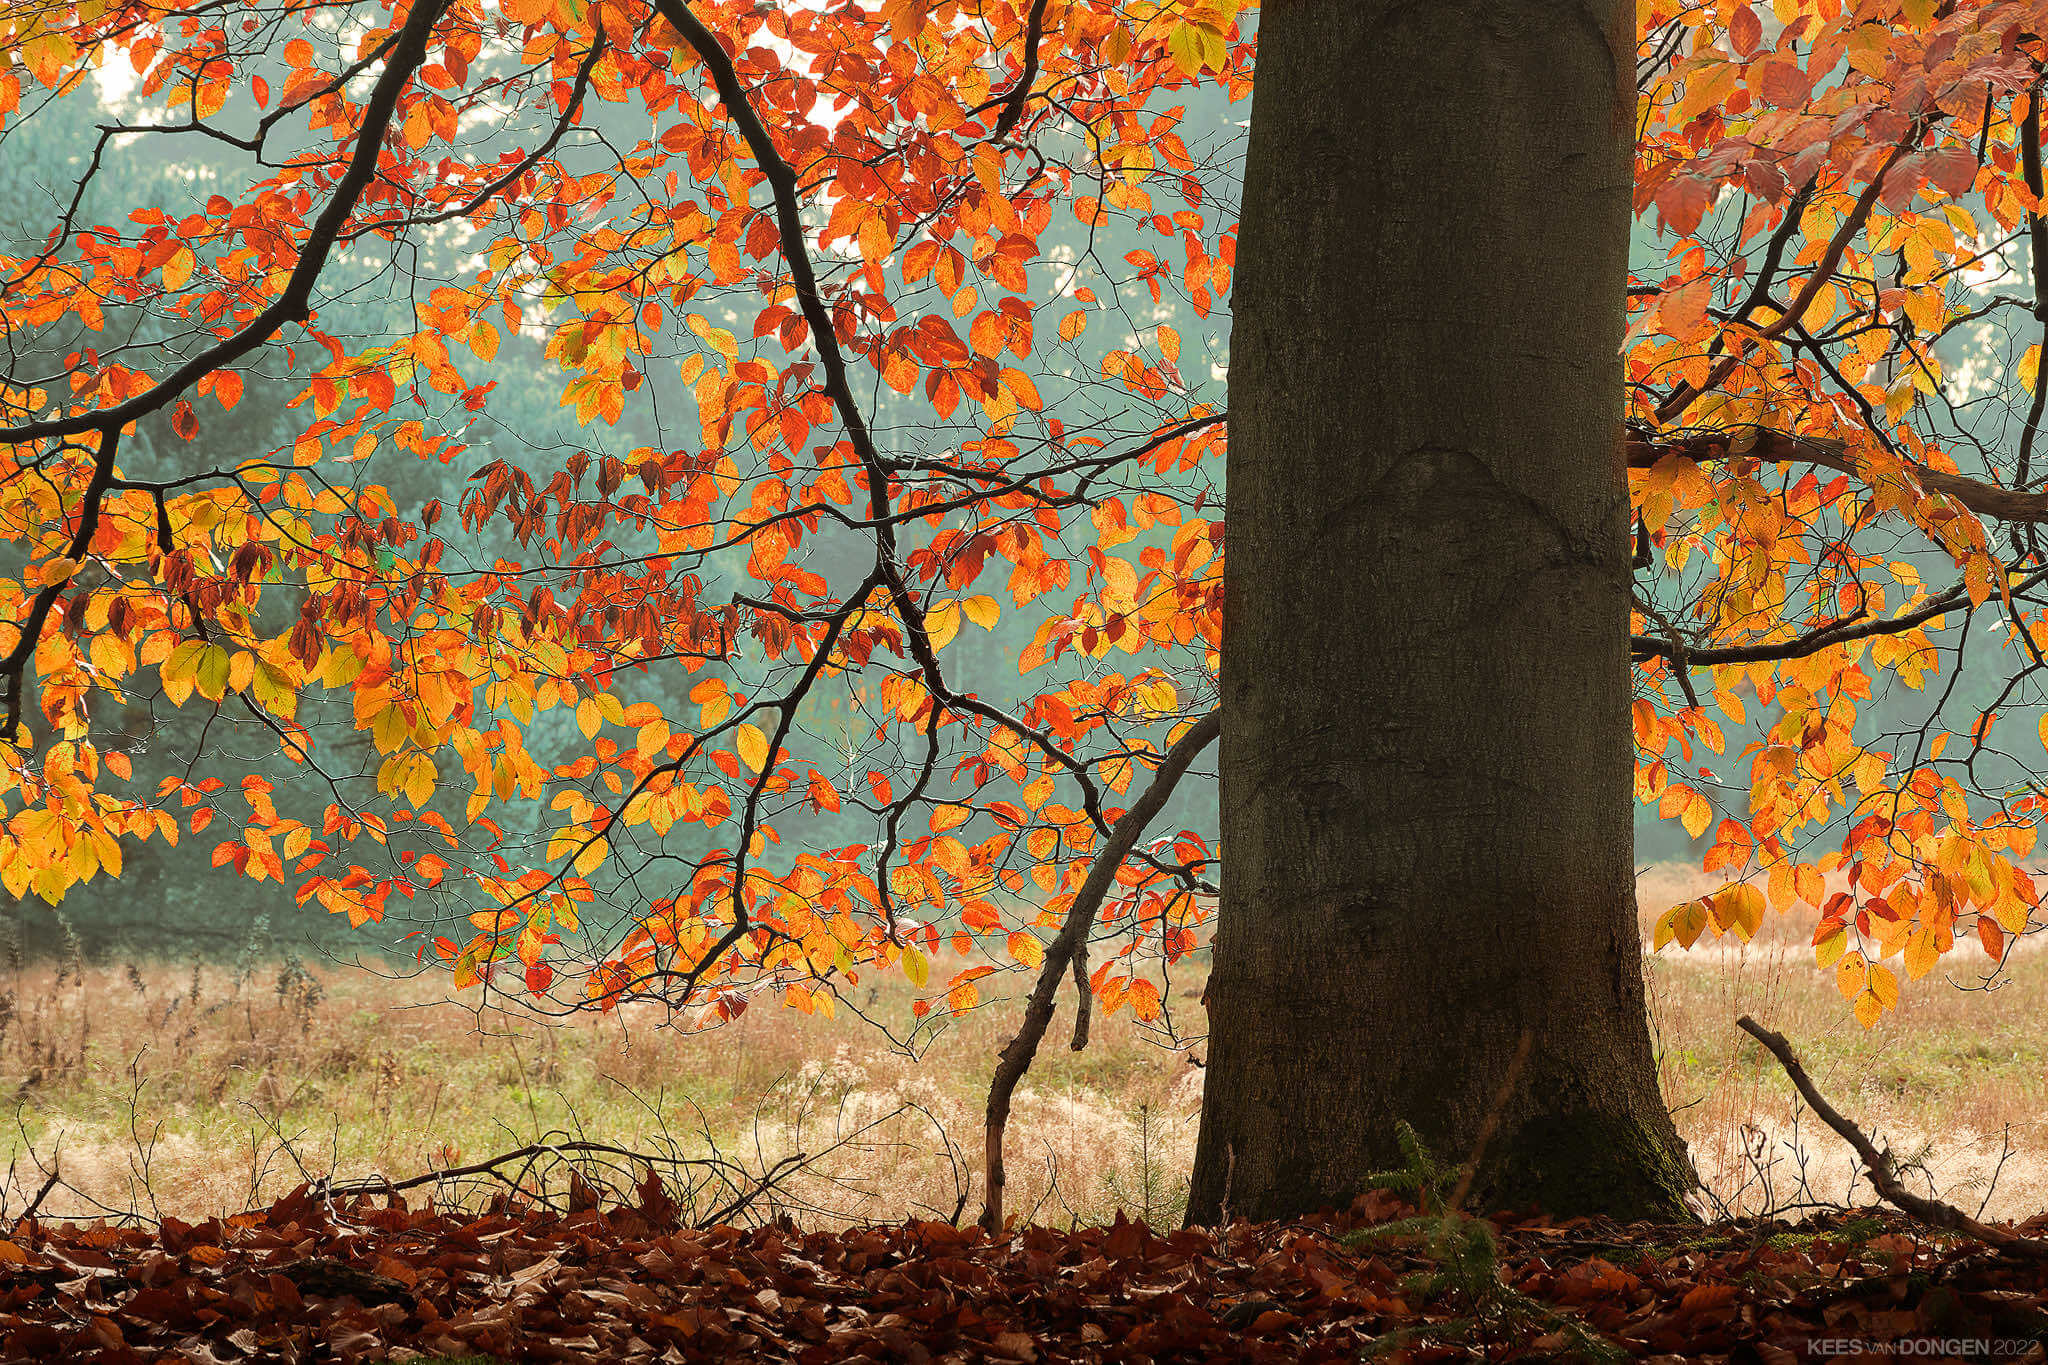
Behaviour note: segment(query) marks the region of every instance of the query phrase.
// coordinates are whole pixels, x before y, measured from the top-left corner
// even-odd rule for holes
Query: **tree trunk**
[[[1627,498],[1619,413],[1635,94],[1631,10],[1622,0],[1270,0],[1263,10],[1234,305],[1222,774],[1223,898],[1209,996],[1212,1040],[1189,1218],[1279,1218],[1349,1201],[1373,1171],[1399,1166],[1394,1126],[1405,1119],[1443,1161],[1466,1160],[1497,1107],[1474,1195],[1496,1207],[1536,1204],[1561,1214],[1676,1215],[1690,1178],[1658,1091],[1645,1013],[1633,888]],[[1534,1048],[1502,1104],[1503,1083],[1524,1032]]]

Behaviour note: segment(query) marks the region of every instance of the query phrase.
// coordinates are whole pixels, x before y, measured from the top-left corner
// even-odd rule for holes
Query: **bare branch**
[[[2048,1243],[1979,1222],[1961,1210],[1942,1201],[1914,1194],[1899,1181],[1888,1151],[1880,1149],[1820,1094],[1785,1038],[1744,1015],[1736,1023],[1773,1054],[1810,1108],[1857,1153],[1880,1196],[1908,1215],[1931,1226],[1967,1235],[1998,1249],[2033,1258],[2048,1259]]]
[[[1116,822],[1108,839],[1097,854],[1057,936],[1049,946],[1018,1032],[1002,1050],[988,1096],[986,1135],[986,1201],[981,1224],[992,1231],[1001,1229],[1005,1176],[1002,1154],[1003,1138],[1015,1089],[1028,1069],[1050,1024],[1058,983],[1080,950],[1088,929],[1123,862],[1150,821],[1155,818],[1196,756],[1219,735],[1222,716],[1218,707],[1193,724],[1168,750],[1146,791]]]

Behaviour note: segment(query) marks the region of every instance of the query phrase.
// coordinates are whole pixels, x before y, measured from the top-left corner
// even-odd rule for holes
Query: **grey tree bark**
[[[1474,1194],[1494,1206],[1534,1203],[1561,1214],[1676,1215],[1690,1178],[1658,1090],[1647,1028],[1633,890],[1627,501],[1620,415],[1634,92],[1631,9],[1624,0],[1269,0],[1263,7],[1234,301],[1222,770],[1223,896],[1209,996],[1212,1038],[1189,1220],[1285,1217],[1349,1200],[1372,1171],[1398,1165],[1395,1122],[1409,1121],[1442,1159],[1464,1159],[1477,1143],[1524,1032],[1534,1048],[1498,1111]]]

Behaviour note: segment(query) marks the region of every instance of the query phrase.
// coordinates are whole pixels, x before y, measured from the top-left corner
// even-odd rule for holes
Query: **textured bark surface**
[[[1406,1119],[1446,1161],[1469,1154],[1526,1029],[1535,1046],[1489,1143],[1474,1198],[1498,1206],[1533,1202],[1560,1213],[1677,1214],[1688,1175],[1657,1087],[1647,1030],[1633,895],[1627,500],[1619,411],[1634,98],[1630,9],[1618,0],[1386,3],[1382,0],[1270,0],[1263,8],[1234,308],[1222,783],[1223,899],[1209,999],[1212,1039],[1190,1219],[1285,1217],[1350,1199],[1370,1172],[1398,1165],[1394,1124]]]

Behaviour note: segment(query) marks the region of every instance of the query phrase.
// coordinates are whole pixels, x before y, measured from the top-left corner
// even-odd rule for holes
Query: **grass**
[[[16,1078],[12,1122],[0,1127],[0,1164],[15,1161],[7,1203],[16,1210],[41,1181],[28,1152],[59,1161],[66,1182],[43,1207],[50,1216],[109,1209],[196,1218],[265,1203],[312,1176],[414,1173],[507,1150],[563,1130],[638,1148],[667,1139],[691,1153],[715,1148],[753,1172],[861,1133],[781,1190],[764,1208],[823,1222],[930,1217],[977,1210],[981,1110],[990,1061],[1016,1022],[1014,1000],[957,1019],[911,1058],[845,1006],[830,1020],[762,1006],[714,1036],[679,1039],[642,1014],[549,1027],[448,1002],[434,983],[268,964],[260,970],[122,963],[75,970],[47,964],[0,973],[0,1074]],[[1844,1146],[1797,1113],[1788,1083],[1732,1022],[1747,1012],[1791,1037],[1822,1090],[1918,1165],[1922,1183],[1969,1209],[2018,1218],[2048,1207],[2048,1053],[2037,1024],[2048,995],[2048,955],[2021,953],[2000,989],[1972,990],[1983,955],[1962,945],[1948,971],[1907,985],[1900,1011],[1866,1032],[1812,960],[1799,922],[1775,919],[1746,947],[1727,941],[1646,959],[1662,1082],[1709,1191],[1734,1212],[1870,1197]],[[1107,1220],[1119,1206],[1156,1223],[1177,1221],[1184,1204],[1202,1085],[1201,1043],[1163,1041],[1122,1015],[1097,1021],[1090,1050],[1072,1054],[1058,1022],[1018,1098],[1010,1129],[1011,1207],[1046,1222]],[[910,1022],[907,983],[856,987],[844,1005],[902,1028]],[[1198,978],[1174,981],[1168,1000],[1185,1035],[1201,1030]]]
[[[44,964],[0,975],[0,1074],[19,1077],[13,1122],[0,1131],[0,1164],[14,1159],[13,1207],[40,1182],[25,1152],[58,1159],[65,1179],[102,1207],[196,1218],[265,1203],[311,1176],[406,1175],[491,1155],[563,1131],[642,1149],[672,1141],[689,1154],[715,1150],[757,1173],[797,1151],[816,1153],[859,1132],[765,1206],[828,1221],[950,1216],[978,1209],[978,1147],[989,1060],[1014,1027],[1013,1011],[994,1005],[952,1022],[910,1057],[845,1006],[831,1020],[760,1006],[715,1035],[683,1039],[635,1013],[548,1027],[514,1015],[482,1014],[436,994],[436,980],[394,981],[356,971],[232,970],[135,964],[73,970]],[[1157,1045],[1125,1016],[1098,1020],[1090,1051],[1076,1055],[1054,1038],[1017,1101],[1012,1127],[1012,1206],[1051,1221],[1106,1219],[1120,1206],[1170,1223],[1183,1207],[1200,1081],[1187,1049]],[[906,983],[849,992],[862,1013],[908,1026],[911,997]],[[44,1206],[53,1216],[90,1210],[60,1187]]]

